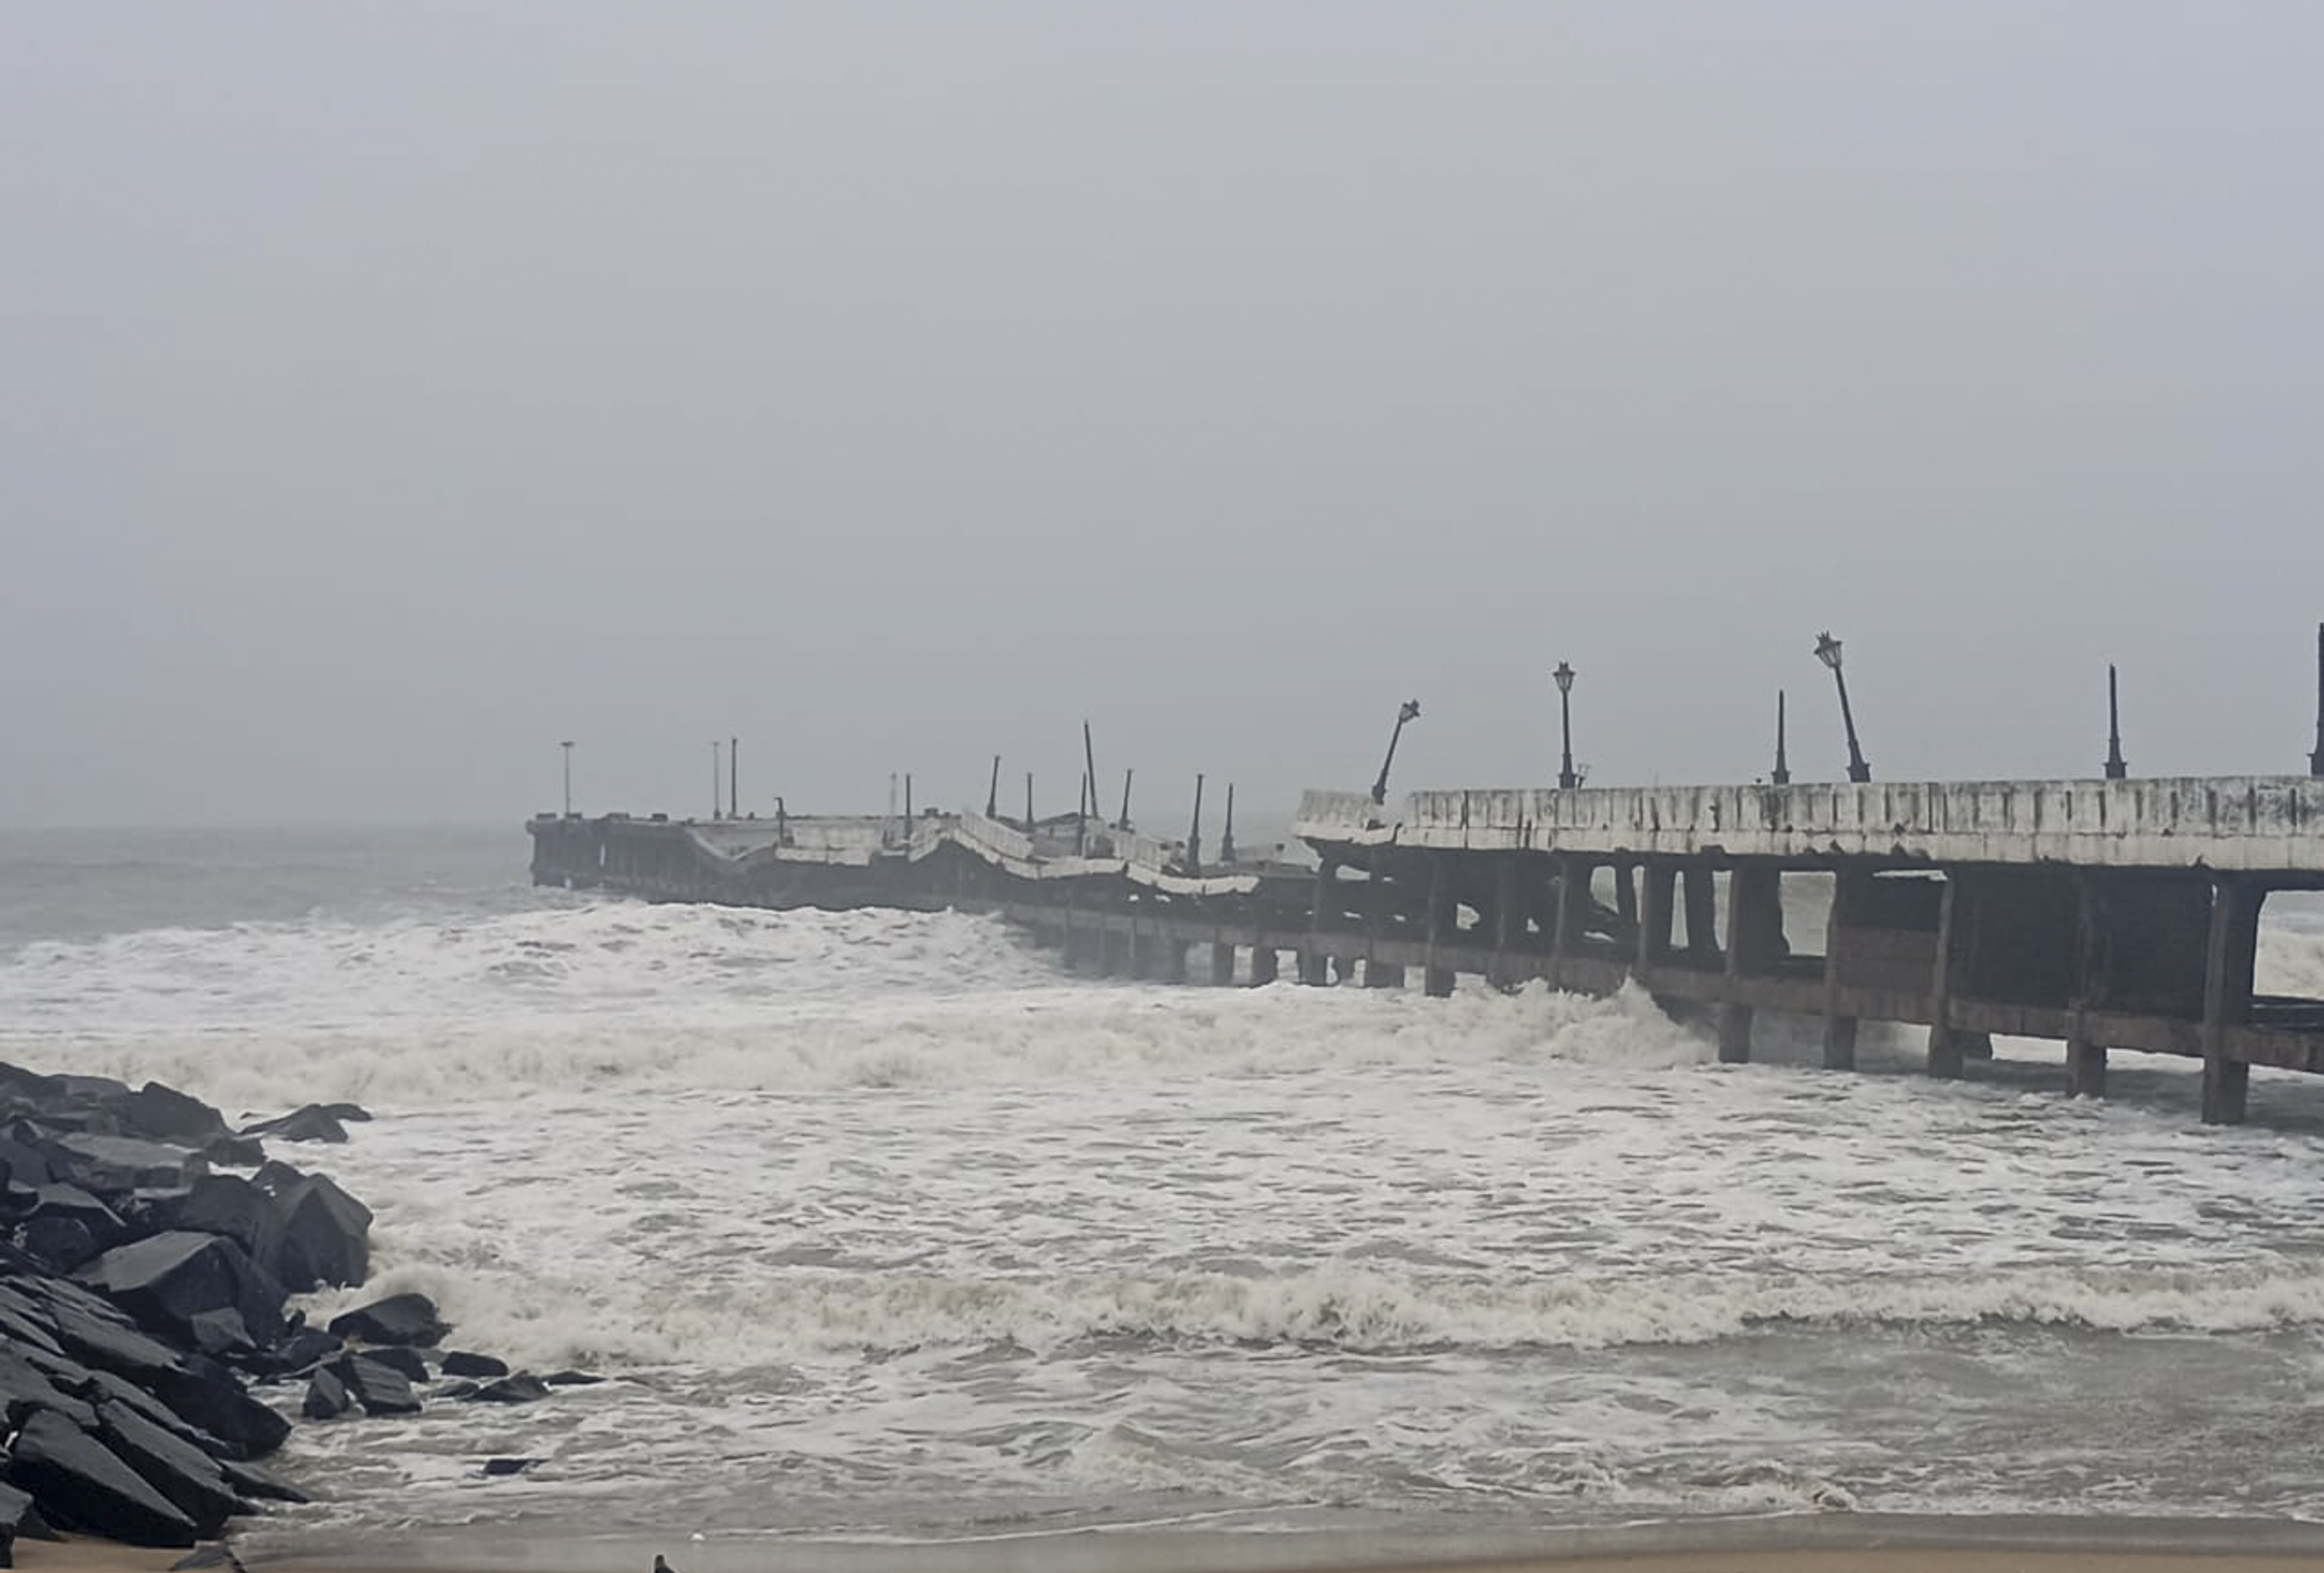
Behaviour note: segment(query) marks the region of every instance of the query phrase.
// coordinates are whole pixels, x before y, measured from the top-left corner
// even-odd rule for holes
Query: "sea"
[[[454,1533],[627,1537],[688,1546],[949,1545],[1088,1534],[1481,1533],[1735,1515],[1914,1513],[2324,1519],[2324,1082],[2259,1071],[2246,1126],[2204,1128],[2187,1064],[2117,1053],[2108,1100],[2068,1100],[2058,1045],[2005,1041],[1962,1082],[1928,1080],[1916,1034],[1868,1029],[1859,1073],[1816,1069],[1816,1024],[1763,1020],[1758,1060],[1721,1066],[1708,1034],[1635,992],[1592,999],[1545,991],[1176,987],[1076,977],[991,918],[954,912],[766,912],[532,888],[521,825],[467,829],[0,832],[0,1058],[188,1087],[238,1116],[349,1099],[376,1115],[345,1144],[281,1151],[336,1178],[375,1209],[374,1282],[305,1302],[317,1317],[391,1291],[432,1295],[465,1348],[608,1378],[524,1407],[432,1402],[420,1417],[302,1423],[276,1464],[316,1498],[239,1531],[263,1554]],[[2324,906],[2281,897],[2268,907],[2262,986],[2324,995]],[[491,1457],[538,1459],[519,1475],[486,1476]]]

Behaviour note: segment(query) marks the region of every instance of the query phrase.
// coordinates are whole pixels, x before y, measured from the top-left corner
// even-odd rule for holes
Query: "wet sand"
[[[656,1550],[666,1553],[678,1573],[2282,1573],[2324,1567],[2324,1526],[2270,1521],[2094,1519],[1982,1519],[1849,1514],[1811,1517],[1691,1522],[1431,1541],[1395,1535],[1068,1533],[926,1545],[739,1540],[705,1542],[513,1534],[432,1535],[327,1554],[249,1558],[254,1573],[649,1573]],[[162,1573],[184,1553],[77,1541],[18,1541],[15,1565],[42,1573]]]

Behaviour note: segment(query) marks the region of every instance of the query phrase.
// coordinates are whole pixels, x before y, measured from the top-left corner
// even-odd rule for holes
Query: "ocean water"
[[[281,1463],[318,1498],[244,1531],[260,1550],[479,1525],[528,1532],[895,1543],[1138,1525],[1147,1531],[1526,1528],[1735,1513],[1946,1512],[2324,1517],[2324,1085],[2258,1072],[2249,1126],[2201,1128],[2187,1067],[2117,1054],[2111,1101],[2066,1101],[2054,1045],[2015,1044],[1962,1084],[1920,1078],[1912,1040],[1868,1032],[1863,1073],[1812,1069],[1812,1023],[1765,1022],[1761,1064],[1720,1067],[1709,1041],[1637,995],[1412,992],[1145,986],[1074,979],[990,920],[960,914],[775,914],[534,892],[517,828],[488,831],[0,836],[0,1056],[23,1063],[173,1081],[243,1113],[351,1097],[379,1115],[346,1145],[285,1154],[337,1177],[377,1209],[375,1282],[314,1309],[409,1287],[436,1297],[466,1346],[541,1370],[579,1365],[613,1379],[530,1407],[301,1425]],[[2271,907],[2264,985],[2324,995],[2324,913]],[[486,1457],[540,1457],[523,1476],[485,1479]]]

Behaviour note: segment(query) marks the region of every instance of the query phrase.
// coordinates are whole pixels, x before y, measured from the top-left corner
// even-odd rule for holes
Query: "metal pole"
[[[2108,680],[2109,741],[2107,756],[2103,767],[2104,779],[2116,781],[2126,779],[2126,763],[2122,754],[2119,726],[2117,678],[2115,664],[2108,663]]]
[[[904,816],[907,836],[910,835],[910,826],[914,818],[913,799],[913,778],[911,773],[906,773],[904,776]]]
[[[727,754],[728,773],[728,812],[732,816],[740,818],[738,780],[739,738],[730,736]]]
[[[720,818],[720,798],[722,772],[721,744],[714,738],[710,744],[713,758],[713,766],[711,775],[713,789],[713,806],[711,819],[715,821]]]
[[[1028,837],[1034,832],[1034,773],[1028,771],[1026,774],[1026,789],[1024,828]]]
[[[1093,790],[1086,772],[1082,779],[1076,814],[1076,856],[1086,856],[1088,837],[1088,805]]]
[[[1204,773],[1198,773],[1196,776],[1192,819],[1188,843],[1187,862],[1190,872],[1199,874],[1201,865],[1201,815],[1204,781]]]
[[[1786,703],[1784,691],[1779,689],[1777,726],[1775,764],[1770,776],[1771,783],[1779,786],[1788,785],[1791,780],[1786,754]]]
[[[1849,756],[1848,774],[1851,782],[1865,783],[1871,782],[1870,768],[1860,751],[1843,671],[1836,665],[1833,669],[1841,709]]]
[[[1420,714],[1417,700],[1407,700],[1399,709],[1380,771],[1370,795],[1376,805],[1385,805],[1388,780],[1397,745],[1405,725]]]
[[[985,815],[988,819],[997,819],[997,798],[998,780],[1002,756],[996,754],[993,758]]]
[[[1121,800],[1120,814],[1117,828],[1125,834],[1129,833],[1131,825],[1130,815],[1131,788],[1134,773],[1134,769],[1125,769]]]
[[[564,740],[560,745],[563,754],[564,803],[562,815],[568,819],[572,817],[572,751],[575,745],[573,740]]]
[[[1235,787],[1231,781],[1227,789],[1224,822],[1220,844],[1219,857],[1221,864],[1231,865],[1236,862],[1237,856],[1233,836],[1233,816]]]
[[[1095,817],[1097,803],[1095,795],[1098,778],[1094,766],[1090,724],[1085,718],[1084,725],[1085,774],[1084,791],[1086,805],[1085,816]]]
[[[1561,688],[1562,762],[1558,785],[1561,790],[1573,791],[1579,783],[1574,768],[1571,739],[1570,691]]]
[[[2324,623],[2319,623],[2318,634],[2318,710],[2316,747],[2310,757],[2310,772],[2313,776],[2324,777]]]

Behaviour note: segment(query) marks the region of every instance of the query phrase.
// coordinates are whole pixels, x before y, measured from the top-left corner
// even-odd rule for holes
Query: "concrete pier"
[[[2247,1114],[2252,1068],[2324,1073],[2324,1002],[2259,996],[2254,984],[2260,913],[2273,893],[2324,889],[2324,779],[2295,777],[1431,791],[1386,806],[1361,793],[1307,792],[1294,826],[1317,863],[1194,865],[1185,849],[1076,819],[1028,827],[983,814],[706,821],[545,814],[530,821],[536,883],[765,907],[963,909],[1000,913],[1084,973],[1185,982],[1192,947],[1207,948],[1209,983],[1232,985],[1242,949],[1252,985],[1274,984],[1287,950],[1303,985],[1402,988],[1415,971],[1427,996],[1452,994],[1460,976],[1602,994],[1636,983],[1675,1012],[1708,1013],[1723,1061],[1748,1062],[1757,1025],[1771,1011],[1821,1019],[1823,1066],[1852,1069],[1862,1021],[1923,1027],[1931,1076],[1968,1075],[1997,1034],[2061,1042],[2066,1092],[2102,1097],[2112,1052],[2157,1052],[2201,1061],[2203,1119],[2233,1124]],[[1805,879],[1829,890],[1822,953],[1803,953],[1785,930],[1785,895]]]

